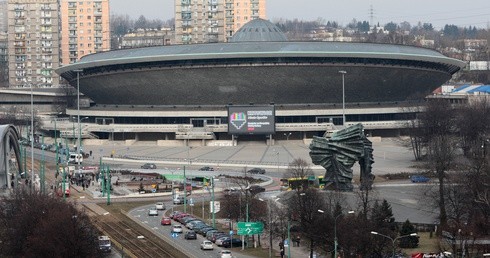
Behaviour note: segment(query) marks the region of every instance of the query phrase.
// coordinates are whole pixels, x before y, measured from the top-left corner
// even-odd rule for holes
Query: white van
[[[82,163],[83,161],[83,155],[81,154],[74,153],[70,153],[70,156],[68,162],[74,164]]]

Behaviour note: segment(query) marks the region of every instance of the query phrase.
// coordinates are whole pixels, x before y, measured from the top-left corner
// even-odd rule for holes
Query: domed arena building
[[[267,20],[257,19],[246,24],[235,34],[229,43],[178,45],[119,50],[85,56],[79,62],[57,69],[58,73],[85,96],[91,99],[90,105],[84,104],[78,109],[66,110],[69,115],[83,117],[82,139],[92,138],[131,141],[157,141],[159,145],[186,144],[209,145],[235,145],[242,141],[263,141],[268,144],[273,144],[275,140],[308,140],[314,135],[323,135],[326,131],[341,128],[345,117],[345,125],[362,123],[370,135],[388,135],[399,134],[406,125],[406,121],[416,115],[407,108],[417,106],[433,90],[447,81],[466,64],[461,61],[449,58],[433,50],[410,46],[383,44],[332,42],[290,42],[278,28]],[[241,122],[242,115],[263,120],[238,129],[236,122]]]

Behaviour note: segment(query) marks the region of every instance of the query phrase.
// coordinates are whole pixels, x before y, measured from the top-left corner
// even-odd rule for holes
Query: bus
[[[324,176],[307,176],[309,177],[299,178],[284,178],[280,180],[281,182],[281,189],[284,190],[288,191],[293,190],[300,188],[307,188],[311,187],[316,188],[323,189],[325,186]]]

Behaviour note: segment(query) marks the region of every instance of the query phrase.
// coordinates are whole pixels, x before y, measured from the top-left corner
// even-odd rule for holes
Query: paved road
[[[171,234],[171,226],[161,226],[161,217],[168,211],[159,211],[159,216],[148,216],[148,210],[152,205],[148,205],[146,206],[142,206],[132,210],[128,213],[136,220],[139,220],[144,226],[152,230],[162,238],[176,247],[182,250],[186,250],[186,254],[190,257],[203,258],[207,257],[212,258],[218,257],[218,252],[224,249],[214,245],[214,250],[210,250],[202,251],[200,248],[200,244],[205,238],[199,234],[196,240],[185,240],[184,235],[188,230],[183,225],[184,231],[182,234]],[[244,255],[233,251],[233,250],[238,248],[232,248],[233,255],[237,258],[248,258],[252,256]],[[166,202],[167,209],[169,209],[174,205],[170,202]],[[181,224],[172,220],[172,225],[179,225]]]

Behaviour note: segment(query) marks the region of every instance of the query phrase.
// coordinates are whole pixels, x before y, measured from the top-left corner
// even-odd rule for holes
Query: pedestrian
[[[284,240],[283,240],[279,242],[279,246],[281,250],[282,249],[284,248]]]
[[[280,251],[280,257],[283,258],[284,258],[285,253],[284,248],[281,248]]]
[[[298,234],[296,237],[296,246],[299,247],[300,245],[300,237]]]

